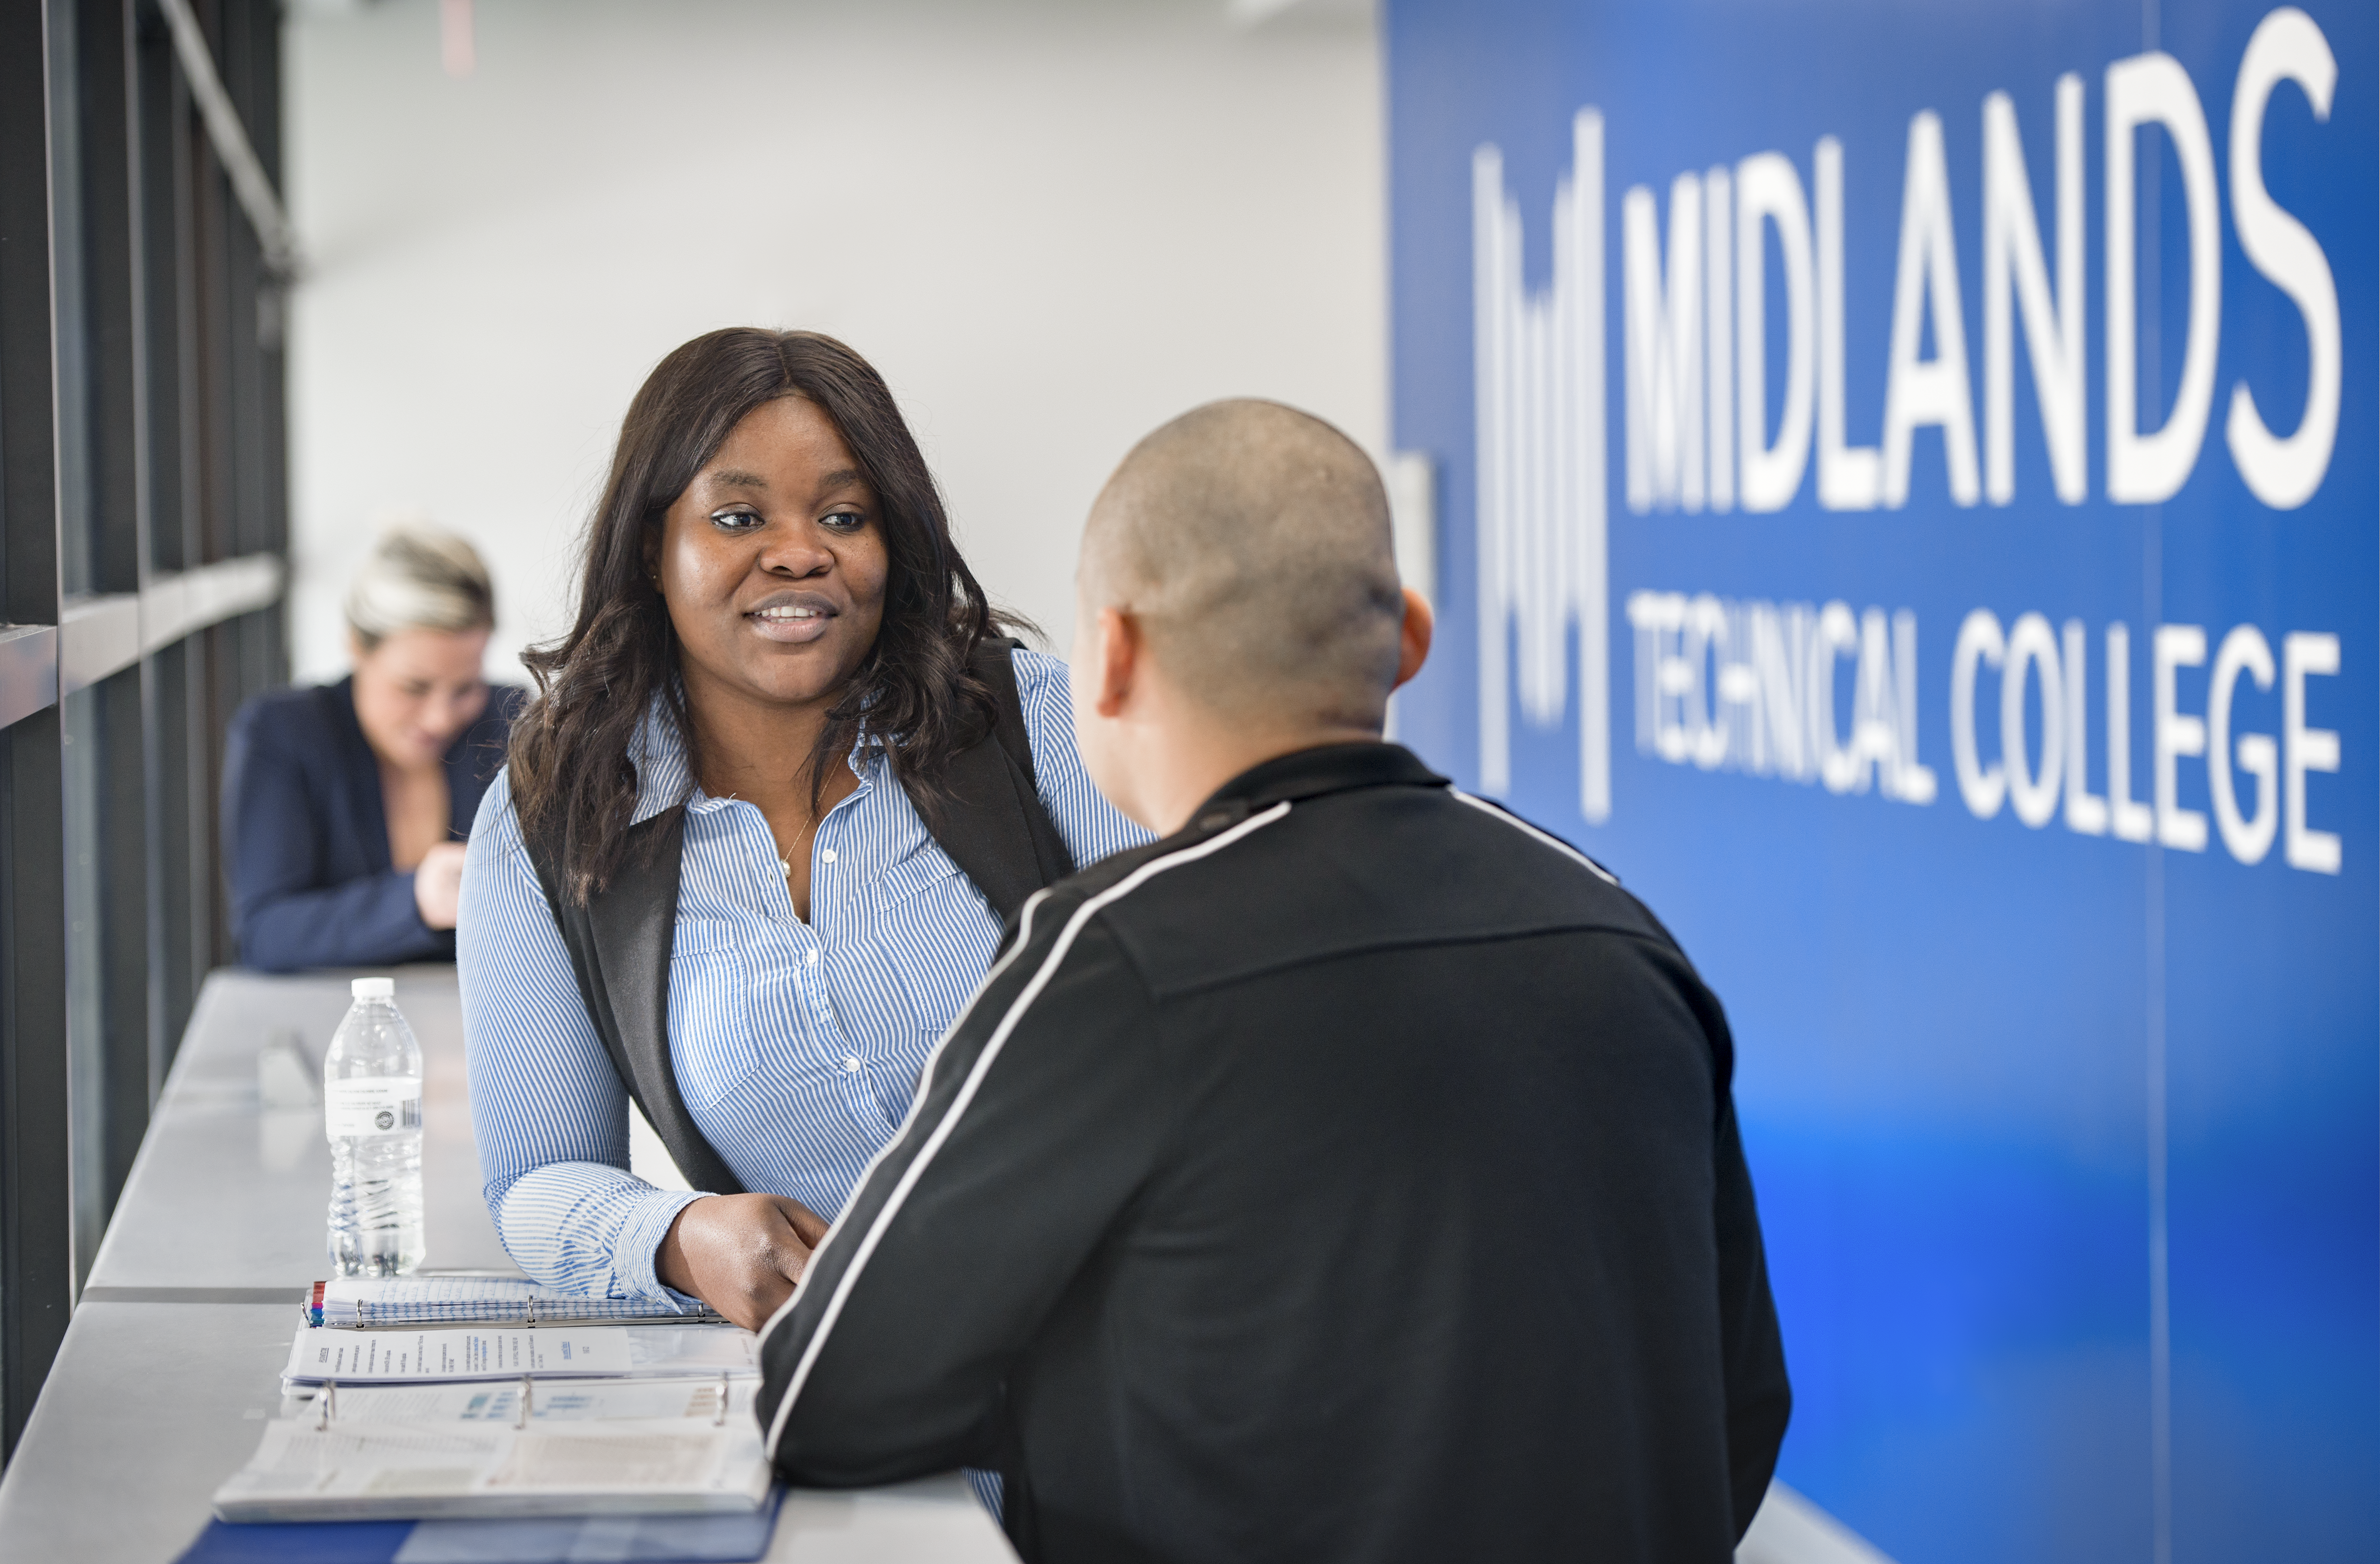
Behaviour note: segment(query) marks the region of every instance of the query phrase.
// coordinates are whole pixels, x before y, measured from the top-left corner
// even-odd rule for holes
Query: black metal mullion
[[[69,962],[91,966],[69,988],[92,1013],[69,1012],[71,1047],[96,1053],[72,1071],[77,1086],[98,1097],[75,1108],[77,1195],[77,1265],[88,1266],[146,1128],[152,1102],[147,775],[142,673],[136,664],[74,698],[88,706],[67,713],[67,731],[95,751],[67,770],[67,786],[92,795],[67,799],[67,819],[84,821],[90,839],[69,844],[85,862],[69,863],[70,903],[91,925],[69,938]],[[137,164],[128,86],[132,64],[125,0],[71,0],[76,23],[72,66],[77,102],[81,275],[79,315],[67,316],[61,289],[61,342],[79,329],[84,345],[85,405],[82,435],[89,509],[83,523],[93,591],[138,592],[148,576],[139,499],[140,440],[134,205]]]
[[[152,916],[150,982],[152,998],[151,1075],[152,1091],[160,1089],[193,1007],[202,969],[197,964],[197,942],[191,924],[197,899],[191,870],[199,856],[191,838],[193,824],[190,700],[192,641],[186,639],[162,649],[150,660],[149,750],[152,780],[148,803],[152,842],[152,893],[156,912]]]
[[[0,581],[0,606],[10,624],[56,624],[59,576],[53,412],[45,27],[41,6],[0,6],[0,516],[6,523],[5,581]]]
[[[193,98],[168,43],[170,82],[176,355],[173,405],[177,421],[176,554],[179,568],[195,568],[214,559],[208,546],[208,397],[212,391],[205,360],[206,247],[204,230],[210,182],[221,183],[198,123]],[[161,835],[161,851],[169,839],[179,857],[173,869],[179,894],[172,908],[174,945],[166,968],[177,990],[166,1048],[176,1049],[200,982],[213,963],[215,938],[212,798],[208,637],[202,633],[177,643],[171,661],[176,682],[159,704],[175,723],[175,734],[162,743],[176,763],[174,789],[160,805],[175,820]]]
[[[128,77],[131,66],[125,0],[79,0],[80,89],[91,406],[93,590],[101,592],[137,592],[146,577],[138,499],[139,443],[135,224],[135,167]]]
[[[234,203],[226,199],[222,236],[223,360],[227,415],[225,435],[231,457],[225,488],[230,508],[225,529],[227,554],[244,554],[261,549],[265,507],[263,490],[264,445],[262,433],[259,305],[266,274],[259,237]],[[239,0],[231,0],[224,7],[217,36],[220,75],[244,122],[253,124],[252,7]]]
[[[13,1451],[66,1331],[74,1285],[67,1112],[68,1068],[65,986],[58,978],[66,961],[65,867],[59,834],[64,807],[60,708],[55,705],[0,731],[0,1459]]]
[[[75,596],[99,589],[93,576],[90,531],[92,479],[90,420],[92,393],[88,321],[90,271],[85,240],[85,162],[82,146],[83,102],[76,0],[44,0],[45,120],[48,175],[49,281],[53,318],[50,365],[53,391],[55,506],[57,516],[60,586]]]
[[[180,621],[170,574],[287,546],[280,286],[198,118],[171,33],[154,0],[44,0],[0,7],[0,623],[57,626],[65,590],[126,599],[77,604],[66,636],[18,634],[11,646],[71,645],[80,689],[0,729],[0,1461],[14,1448],[67,1328],[79,1247],[86,1261],[122,1186],[204,972],[232,955],[217,865],[215,820],[225,727],[238,702],[285,670],[281,602],[187,633],[127,665],[136,593],[144,634]],[[279,22],[273,0],[202,0],[197,9],[269,178],[279,169]],[[19,712],[40,697],[42,670],[29,663],[10,685]]]
[[[99,864],[101,979],[103,1035],[104,1141],[102,1157],[103,1207],[112,1213],[146,1130],[152,1107],[149,988],[149,876],[144,764],[144,672],[137,663],[94,686],[103,767],[97,813],[102,824]]]
[[[125,0],[131,18],[127,40],[130,88],[131,243],[137,275],[135,304],[136,421],[139,428],[136,515],[148,544],[143,562],[150,570],[179,570],[188,562],[183,544],[183,298],[181,174],[189,108],[178,77],[168,24],[152,0]]]
[[[201,767],[191,792],[195,838],[200,846],[200,890],[205,913],[204,944],[200,948],[201,971],[238,962],[228,910],[228,885],[222,872],[218,841],[220,787],[228,724],[241,699],[237,649],[238,620],[217,623],[191,639],[204,647],[204,664],[207,680],[201,738]]]
[[[0,772],[0,1450],[12,1449],[65,1332],[73,1285],[68,1160],[67,1016],[63,984],[66,928],[60,712],[55,705],[6,729]],[[60,591],[51,285],[49,37],[44,6],[0,6],[0,609],[13,624],[56,624]]]
[[[186,547],[186,231],[184,213],[190,107],[177,67],[169,26],[152,0],[125,0],[131,125],[128,146],[131,165],[138,445],[136,519],[147,572],[179,570],[190,557]],[[185,649],[176,644],[144,658],[144,826],[148,843],[148,1093],[155,1100],[195,1000],[196,975],[192,969],[188,673]]]
[[[235,527],[239,503],[237,482],[237,412],[239,387],[235,370],[237,332],[232,302],[237,282],[231,260],[235,230],[245,231],[246,224],[211,141],[200,135],[189,139],[194,304],[198,478],[200,540],[193,563],[209,564],[239,553]],[[210,19],[210,6],[195,6],[202,21]],[[209,29],[211,37],[220,39],[220,25]]]
[[[228,343],[236,388],[237,458],[236,542],[241,553],[285,553],[287,539],[285,477],[282,283],[266,263],[264,247],[251,224],[237,221],[227,229],[232,331]],[[222,77],[262,170],[277,189],[280,183],[280,25],[277,7],[267,0],[225,0],[220,30]],[[286,680],[285,600],[271,609],[240,616],[237,634],[239,663],[237,687],[240,698]]]

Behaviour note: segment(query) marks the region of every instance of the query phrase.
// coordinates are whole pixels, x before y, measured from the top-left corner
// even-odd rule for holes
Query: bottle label
[[[326,1083],[326,1128],[329,1138],[366,1137],[419,1130],[422,1124],[421,1105],[422,1082],[417,1077],[370,1077],[333,1080]]]

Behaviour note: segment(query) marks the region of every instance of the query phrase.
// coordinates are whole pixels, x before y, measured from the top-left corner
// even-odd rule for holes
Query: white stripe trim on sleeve
[[[840,1279],[772,1418],[767,1440],[766,1456],[773,1462],[784,1424],[866,1264],[908,1195],[956,1125],[1027,1009],[1049,983],[1084,925],[1096,914],[1167,869],[1203,858],[1289,815],[1292,806],[1285,800],[1192,847],[1150,861],[1109,890],[1087,900],[1072,915],[1042,964],[1001,1020],[942,1119],[904,1174],[862,1240],[851,1264]],[[964,1014],[936,1048],[936,1060],[964,1022]],[[913,1103],[912,1118],[926,1097],[922,1085]],[[778,1318],[793,1306],[790,1299]]]
[[[1617,878],[1583,853],[1506,809],[1450,786],[1447,790],[1451,796],[1524,832],[1544,844],[1551,847],[1581,865],[1607,882],[1618,887],[1620,883]]]

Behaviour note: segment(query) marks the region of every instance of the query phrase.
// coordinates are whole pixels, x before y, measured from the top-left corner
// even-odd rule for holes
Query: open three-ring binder
[[[745,1513],[758,1509],[769,1494],[770,1477],[751,1405],[754,1379],[722,1372],[707,1379],[570,1380],[541,1383],[532,1375],[500,1383],[322,1388],[307,1414],[270,1422],[254,1456],[214,1495],[215,1515],[234,1522],[350,1520]]]
[[[352,1326],[323,1325],[333,1290],[317,1285],[284,1371],[284,1389],[313,1404],[267,1424],[255,1455],[215,1493],[214,1512],[225,1522],[748,1514],[763,1504],[771,1484],[751,1400],[758,1385],[757,1339],[735,1327],[670,1315],[663,1324],[551,1318],[544,1297],[520,1279],[439,1278],[344,1285],[338,1295],[358,1305]],[[496,1315],[492,1323],[452,1324],[456,1310]],[[425,1320],[399,1323],[398,1310],[429,1311]]]

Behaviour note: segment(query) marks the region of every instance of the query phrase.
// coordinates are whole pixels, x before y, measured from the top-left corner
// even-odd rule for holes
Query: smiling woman
[[[1042,883],[1146,838],[1096,793],[1074,750],[1064,664],[1016,645],[956,550],[933,479],[882,379],[849,347],[816,333],[735,329],[697,338],[662,361],[632,404],[589,536],[576,621],[564,638],[524,658],[540,684],[475,827],[465,879],[460,953],[474,1112],[490,1208],[511,1255],[538,1280],[600,1295],[701,1301],[755,1328],[788,1295],[831,1216],[902,1121],[925,1058],[989,966],[1003,917]],[[649,1186],[627,1167],[631,1101],[650,1119],[693,1191]]]
[[[702,788],[715,796],[748,798],[760,809],[776,842],[796,916],[809,914],[808,840],[820,810],[839,802],[857,785],[852,770],[820,764],[819,743],[835,725],[824,716],[875,647],[882,623],[889,559],[876,499],[832,421],[808,397],[783,397],[756,407],[733,429],[713,459],[670,507],[651,548],[651,576],[670,608]],[[787,721],[797,711],[817,721]]]

